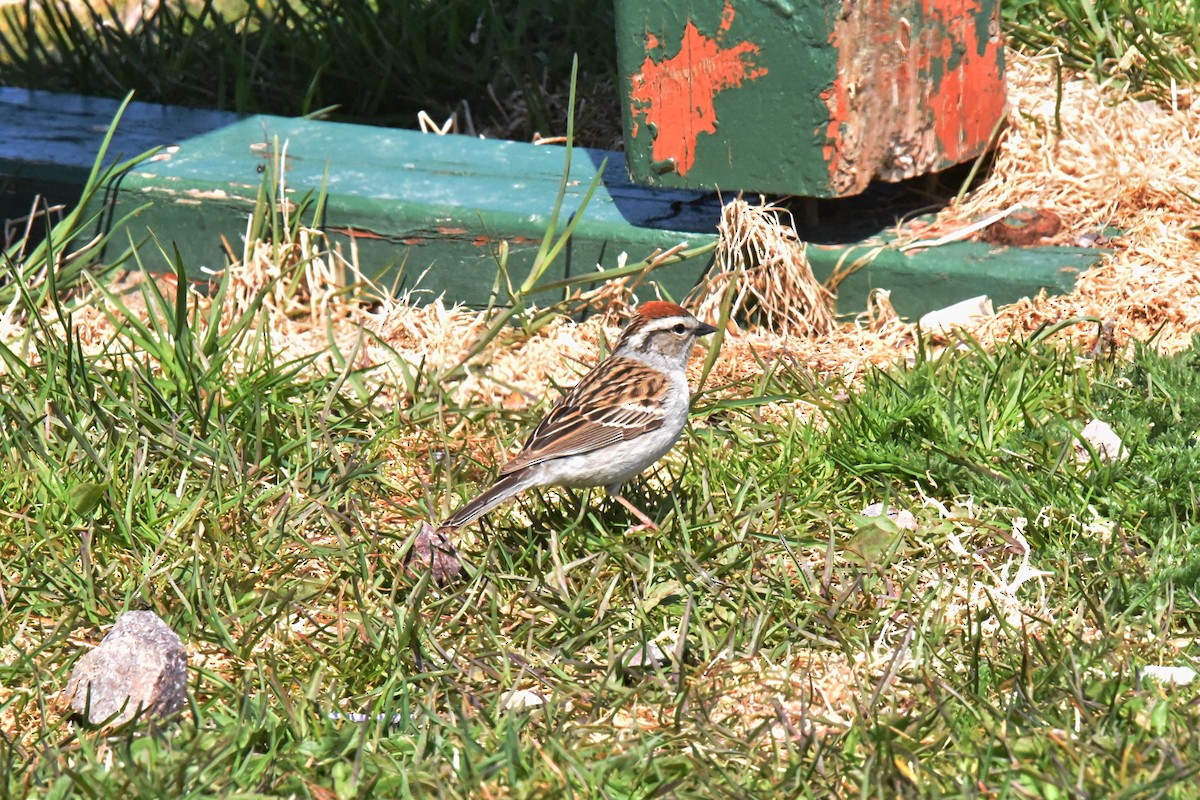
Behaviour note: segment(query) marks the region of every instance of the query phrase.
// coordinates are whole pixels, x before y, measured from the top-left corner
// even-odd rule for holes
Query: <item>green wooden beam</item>
[[[988,149],[997,125],[1005,116],[1004,46],[999,26],[1000,0],[891,0],[882,3],[839,0],[719,3],[694,0],[615,0],[618,68],[627,161],[638,182],[650,185],[772,192],[812,197],[848,196],[864,191],[870,182],[903,180],[970,161]]]
[[[292,198],[324,188],[328,198],[324,229],[348,255],[353,244],[366,275],[385,285],[474,304],[486,304],[492,292],[501,241],[509,242],[508,270],[515,285],[528,273],[551,215],[564,167],[564,148],[457,136],[441,137],[401,130],[264,116],[253,117],[187,141],[167,157],[139,167],[126,177],[118,197],[118,215],[144,202],[153,205],[133,220],[135,235],[154,230],[161,240],[166,230],[195,261],[217,267],[223,262],[219,236],[238,242],[277,143],[285,154],[287,191]],[[588,206],[564,256],[544,278],[551,281],[596,271],[597,264],[613,267],[622,251],[635,260],[683,242],[693,247],[711,240],[720,205],[713,196],[692,191],[650,192],[628,183],[621,160],[607,153],[576,149],[558,230],[579,210],[592,179],[607,158],[603,180]],[[703,273],[704,263],[685,263],[664,269],[658,277],[683,294]]]
[[[838,310],[844,314],[864,309],[868,293],[876,287],[892,290],[891,301],[898,314],[913,320],[926,313],[974,296],[987,294],[998,307],[1043,292],[1054,295],[1071,292],[1079,274],[1097,263],[1106,251],[1083,247],[1000,247],[982,242],[964,241],[905,253],[885,248],[870,262],[844,280],[839,287]],[[827,279],[841,263],[850,263],[874,248],[865,244],[831,247],[809,246],[807,253],[815,275],[822,280]]]
[[[74,203],[95,161],[102,138],[121,105],[119,100],[5,87],[0,87],[0,213],[6,219],[28,214],[33,197],[39,196],[52,203]],[[226,112],[136,102],[130,103],[111,143],[110,156],[120,161],[161,146],[181,142],[239,121],[242,116]]]

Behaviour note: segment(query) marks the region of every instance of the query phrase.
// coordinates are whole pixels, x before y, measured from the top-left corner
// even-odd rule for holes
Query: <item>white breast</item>
[[[559,485],[577,488],[596,486],[615,488],[640,474],[665,455],[679,439],[686,423],[690,400],[685,373],[671,374],[672,388],[667,394],[663,424],[658,428],[630,439],[587,453],[558,459],[542,464],[539,485]]]

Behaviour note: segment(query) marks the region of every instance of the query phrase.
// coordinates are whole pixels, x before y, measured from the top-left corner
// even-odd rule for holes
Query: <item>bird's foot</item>
[[[431,571],[433,581],[440,586],[444,586],[458,579],[461,575],[463,567],[455,547],[447,534],[453,529],[441,528],[434,529],[428,522],[423,521],[405,561],[405,569],[415,576],[426,570]]]
[[[658,531],[659,529],[656,523],[640,509],[621,495],[619,494],[612,494],[613,498],[633,514],[639,520],[639,524],[630,528],[630,532]]]

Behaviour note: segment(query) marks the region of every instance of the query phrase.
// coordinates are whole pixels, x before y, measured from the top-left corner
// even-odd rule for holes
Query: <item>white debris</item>
[[[1091,419],[1083,429],[1074,444],[1076,462],[1081,465],[1090,463],[1094,452],[1099,462],[1103,464],[1126,458],[1128,453],[1119,435],[1106,423],[1097,419]]]
[[[1142,676],[1162,683],[1166,683],[1178,686],[1185,686],[1191,684],[1197,676],[1196,670],[1190,667],[1182,666],[1149,665],[1142,668],[1141,672]]]
[[[982,295],[958,302],[947,307],[929,312],[921,317],[918,324],[923,331],[947,330],[967,325],[996,315],[989,296]]]
[[[1042,578],[1052,576],[1053,572],[1031,566],[1030,559],[1032,549],[1024,533],[1028,523],[1027,518],[1018,516],[1013,519],[1011,533],[1012,545],[1021,551],[1019,563],[1011,560],[1001,567],[999,574],[1003,587],[1015,601],[1019,589],[1026,583],[1032,580],[1037,582],[1040,597],[1039,603],[1044,604],[1045,590]]]
[[[912,512],[906,509],[899,509],[890,505],[886,510],[886,514],[896,525],[900,530],[915,531],[918,527],[918,522]],[[876,502],[867,506],[862,512],[863,516],[876,517],[884,515],[884,503]]]
[[[502,708],[506,710],[520,710],[534,708],[545,705],[546,699],[542,694],[529,689],[511,690],[503,695],[501,700]]]
[[[624,670],[641,673],[649,672],[669,664],[671,660],[666,651],[655,642],[651,641],[642,645],[636,646],[626,651],[620,656],[619,663]]]

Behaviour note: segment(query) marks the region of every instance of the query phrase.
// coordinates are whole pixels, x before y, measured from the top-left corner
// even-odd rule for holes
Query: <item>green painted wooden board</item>
[[[96,158],[102,139],[120,106],[117,100],[14,88],[0,87],[0,212],[6,219],[28,214],[33,197],[40,195],[52,203],[74,203]],[[177,143],[236,122],[242,117],[233,113],[136,102],[130,104],[110,146],[110,156],[122,161],[162,145]]]
[[[497,269],[500,242],[510,242],[509,270],[515,285],[527,275],[552,211],[564,166],[565,148],[461,137],[440,137],[399,130],[259,115],[189,140],[168,156],[133,170],[120,187],[117,214],[146,202],[153,205],[133,219],[135,235],[152,230],[175,241],[197,261],[216,268],[222,263],[221,235],[236,244],[243,233],[275,141],[286,144],[286,187],[293,198],[324,186],[328,195],[325,229],[348,255],[353,244],[364,272],[381,284],[472,304],[488,303]],[[588,206],[564,256],[543,279],[551,281],[595,271],[598,263],[612,268],[623,251],[635,260],[684,242],[692,247],[711,240],[720,206],[715,197],[695,192],[649,193],[628,183],[620,158],[595,151],[575,150],[559,230],[580,207],[594,175],[608,157],[601,184]],[[694,262],[662,268],[658,277],[682,295],[699,277],[706,265]]]
[[[563,170],[563,148],[273,117],[238,118],[231,115],[181,116],[190,124],[173,127],[166,121],[173,110],[134,104],[121,126],[117,148],[125,158],[154,144],[173,145],[156,160],[144,163],[112,188],[109,196],[117,211],[107,220],[148,203],[130,224],[135,240],[154,234],[165,246],[178,245],[189,267],[219,269],[225,264],[222,237],[239,248],[275,139],[287,144],[287,187],[293,197],[327,186],[326,229],[347,254],[354,243],[363,272],[383,284],[424,291],[416,299],[444,294],[449,302],[487,303],[497,274],[494,252],[502,240],[512,244],[509,266],[516,284],[526,275],[545,228]],[[983,292],[1000,304],[1044,290],[1054,293],[1071,289],[1076,273],[1097,260],[1100,251],[1068,248],[1004,249],[962,242],[908,256],[890,250],[843,283],[838,308],[844,314],[861,310],[871,287],[893,289],[893,304],[901,314],[912,317]],[[714,241],[720,206],[716,196],[701,191],[651,189],[631,184],[618,153],[576,150],[563,217],[575,211],[602,161],[608,159],[601,184],[581,220],[570,248],[545,280],[592,273],[598,264],[610,270],[624,251],[632,261],[682,242],[693,247]],[[83,181],[115,106],[42,93],[32,100],[56,111],[24,107],[22,120],[50,119],[63,130],[40,131],[48,147],[37,149],[34,131],[11,117],[0,118],[0,182],[65,186]],[[683,298],[710,264],[698,259],[654,272],[671,297]],[[830,274],[846,248],[811,247],[808,253],[819,278]],[[3,135],[15,129],[26,130],[22,136]],[[14,207],[27,211],[28,197]]]
[[[842,282],[838,304],[839,312],[850,313],[864,309],[867,295],[875,287],[892,290],[891,302],[900,315],[914,320],[923,314],[971,297],[987,294],[998,307],[1044,291],[1052,296],[1073,290],[1078,274],[1096,264],[1105,251],[1094,248],[1076,247],[999,247],[982,242],[964,241],[905,254],[895,250],[885,250],[873,261]],[[808,256],[815,275],[822,280],[830,276],[848,248],[808,246]],[[860,245],[852,248],[850,260],[865,253],[867,248]]]
[[[995,126],[1005,115],[1004,49],[999,24],[999,0],[891,0],[882,3],[853,0],[775,0],[760,3],[701,0],[615,0],[618,62],[626,152],[630,169],[637,181],[648,185],[774,192],[812,197],[846,196],[862,192],[872,180],[899,181],[972,160],[988,148]]]

